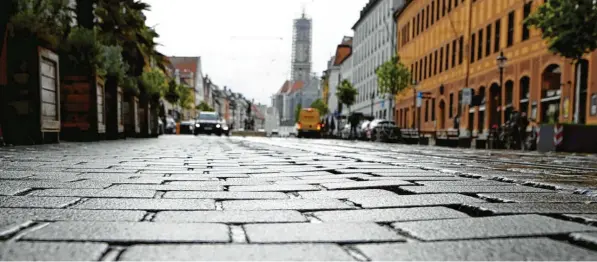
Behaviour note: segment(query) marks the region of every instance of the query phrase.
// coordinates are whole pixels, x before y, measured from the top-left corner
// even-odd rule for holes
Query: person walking
[[[359,122],[359,121],[358,117],[354,114],[353,114],[349,117],[350,131],[350,138],[352,139],[356,139],[357,131],[357,126]]]

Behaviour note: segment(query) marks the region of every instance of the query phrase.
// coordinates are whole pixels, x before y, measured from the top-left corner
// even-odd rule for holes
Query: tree
[[[143,72],[140,79],[141,84],[148,94],[155,96],[160,97],[164,96],[168,90],[168,83],[166,75],[159,68],[153,68],[148,71]]]
[[[576,63],[577,70],[576,83],[576,98],[574,116],[574,122],[579,123],[579,98],[581,88],[582,62],[584,54],[590,53],[597,49],[597,28],[596,24],[597,18],[597,1],[593,0],[549,0],[539,7],[537,11],[530,15],[524,22],[526,26],[534,27],[542,31],[542,38],[546,40],[549,50],[571,60]]]
[[[378,84],[378,94],[389,94],[389,103],[391,110],[393,107],[393,100],[395,96],[404,90],[410,85],[411,77],[410,73],[408,69],[400,60],[399,56],[394,56],[392,59],[384,63],[376,69],[377,80]]]
[[[179,96],[179,100],[178,102],[181,108],[186,109],[191,109],[192,107],[192,94],[191,90],[188,86],[184,85],[179,85],[178,84],[177,89]]]
[[[298,104],[297,105],[295,109],[295,122],[299,122],[300,113],[302,109],[302,105],[300,103]]]
[[[176,105],[180,98],[180,97],[178,84],[173,80],[170,80],[168,84],[168,86],[164,96],[165,100],[174,105],[175,103]]]
[[[205,102],[203,100],[197,107],[196,105],[196,109],[200,111],[207,112],[211,112],[216,111]]]
[[[345,104],[348,108],[350,113],[350,108],[356,101],[356,96],[358,95],[358,91],[353,86],[351,82],[345,79],[341,83],[338,87],[337,90],[336,95],[338,99],[338,100],[341,104]]]
[[[310,107],[318,110],[321,116],[327,115],[329,111],[328,106],[324,103],[323,99],[319,98],[312,103]]]

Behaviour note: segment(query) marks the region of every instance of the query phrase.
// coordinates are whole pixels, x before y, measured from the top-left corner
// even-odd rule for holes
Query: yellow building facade
[[[403,128],[418,128],[423,134],[432,135],[451,130],[459,130],[461,137],[486,139],[490,127],[503,124],[514,111],[525,112],[534,124],[557,121],[561,123],[571,123],[574,119],[576,73],[575,66],[569,61],[548,51],[539,31],[523,27],[523,20],[543,4],[543,0],[412,0],[394,14],[397,31],[397,52],[403,64],[411,68],[414,89],[407,90],[396,98],[396,123]],[[582,81],[579,103],[579,122],[597,125],[597,51],[585,56],[586,64],[581,71],[588,81]],[[501,56],[507,59],[500,75],[497,59]],[[424,92],[420,107],[416,106],[415,92]],[[463,103],[470,89],[473,104]]]

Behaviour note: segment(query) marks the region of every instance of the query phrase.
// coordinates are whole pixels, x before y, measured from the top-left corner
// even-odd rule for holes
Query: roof
[[[301,89],[304,85],[304,82],[302,81],[294,81],[292,85],[292,87],[290,87],[290,81],[286,80],[288,81],[285,81],[281,88],[279,89],[278,94],[285,93],[292,93],[296,91]]]
[[[200,57],[170,57],[168,58],[172,64],[174,68],[178,69],[181,73],[186,72],[191,72],[195,74],[197,73],[199,64],[200,62]]]
[[[366,5],[360,12],[360,16],[356,23],[353,25],[352,29],[354,30],[360,23],[369,13],[373,8],[376,4],[380,2],[380,0],[370,0]]]
[[[341,65],[347,58],[351,56],[352,52],[352,38],[348,41],[346,41],[339,45],[338,46],[336,50],[336,53],[333,65]]]

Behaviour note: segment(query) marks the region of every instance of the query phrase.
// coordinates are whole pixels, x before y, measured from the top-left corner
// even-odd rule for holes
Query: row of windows
[[[471,37],[470,62],[472,63],[485,57],[489,56],[493,53],[499,52],[501,47],[501,19],[498,19],[495,23],[487,25],[485,28],[481,28],[478,32],[472,34]],[[507,34],[506,47],[511,47],[514,43],[514,34],[516,22],[515,19],[515,11],[511,11],[507,17]],[[527,41],[530,37],[530,29],[521,22],[520,25],[522,28],[522,41]],[[523,19],[526,19],[530,15],[531,11],[532,1],[525,3],[523,10]],[[491,47],[493,42],[493,50]]]
[[[411,74],[416,81],[419,82],[442,73],[463,63],[464,42],[464,38],[463,36],[450,42],[424,57],[412,64],[411,65]]]
[[[400,34],[398,37],[400,40],[400,45],[403,45],[407,43],[412,39],[424,32],[429,28],[436,22],[448,14],[454,9],[458,7],[460,3],[462,3],[466,0],[434,0],[428,5],[424,8],[422,8],[416,16],[412,18],[412,21],[403,26],[400,30]]]

